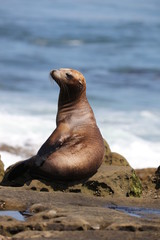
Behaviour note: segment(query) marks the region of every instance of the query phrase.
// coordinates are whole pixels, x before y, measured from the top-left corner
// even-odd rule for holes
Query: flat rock
[[[122,239],[129,240],[133,239],[140,240],[144,239],[147,240],[155,240],[159,239],[160,235],[159,233],[149,232],[134,232],[130,231],[130,232],[123,231],[119,231],[113,230],[115,231],[109,230],[93,231],[89,230],[87,231],[44,231],[43,234],[41,232],[37,231],[27,231],[26,234],[24,232],[17,234],[15,239],[37,239],[41,240],[46,239],[66,240],[76,239],[83,240],[85,239],[90,240],[107,239],[108,240],[118,240]]]
[[[71,239],[76,237],[79,239],[107,239],[120,239],[131,239],[135,238],[140,239],[159,239],[160,235],[159,229],[160,221],[160,217],[155,215],[153,219],[145,217],[143,218],[132,216],[121,211],[116,210],[115,206],[141,207],[142,209],[147,208],[157,208],[160,200],[132,198],[118,198],[109,196],[105,198],[89,196],[82,194],[76,193],[48,192],[27,191],[22,187],[8,187],[0,186],[0,201],[3,202],[3,210],[9,209],[23,211],[27,210],[31,215],[24,221],[19,221],[10,216],[0,216],[0,235],[8,237],[12,237],[12,239],[46,239],[44,238],[53,239]]]
[[[1,144],[0,147],[0,151],[8,152],[12,154],[19,155],[22,157],[27,158],[28,158],[34,155],[35,154],[34,151],[31,146],[24,147],[24,148],[20,146],[14,146],[5,144]]]

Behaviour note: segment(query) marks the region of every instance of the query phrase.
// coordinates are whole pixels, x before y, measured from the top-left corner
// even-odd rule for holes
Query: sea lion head
[[[68,89],[72,89],[77,92],[78,91],[79,93],[86,90],[86,82],[84,77],[81,73],[76,70],[66,68],[62,68],[58,70],[52,70],[50,73],[51,77],[55,80],[60,87],[61,88],[65,89],[66,86]]]

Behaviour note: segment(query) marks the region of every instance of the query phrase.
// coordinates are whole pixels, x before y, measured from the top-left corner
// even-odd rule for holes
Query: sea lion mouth
[[[57,79],[55,75],[56,70],[52,70],[50,73],[51,78],[57,82]]]
[[[56,82],[59,86],[60,81],[59,80],[55,75],[55,72],[58,70],[52,70],[50,73],[51,78],[56,81]]]
[[[54,72],[57,70],[53,70],[50,72],[50,76],[54,79]]]

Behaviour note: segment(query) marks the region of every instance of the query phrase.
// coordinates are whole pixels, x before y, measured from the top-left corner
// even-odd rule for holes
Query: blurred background
[[[134,168],[151,167],[157,167],[160,163],[160,0],[124,0],[120,1],[112,0],[36,0],[32,1],[16,0],[6,0],[0,2],[0,153],[6,167],[15,162],[35,153],[55,127],[55,122],[59,89],[57,85],[50,81],[49,75],[50,69],[61,68],[71,68],[76,69],[83,73],[87,82],[87,96],[96,116],[97,122],[103,136],[109,144],[112,150],[122,154]]]

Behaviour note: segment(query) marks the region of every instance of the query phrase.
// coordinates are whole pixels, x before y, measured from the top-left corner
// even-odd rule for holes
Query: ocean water
[[[30,150],[35,153],[50,134],[55,127],[55,122],[59,89],[57,85],[50,81],[49,74],[50,70],[64,67],[77,69],[83,73],[87,82],[87,96],[94,111],[97,122],[103,136],[109,144],[112,151],[117,152],[124,156],[134,168],[151,167],[158,167],[160,163],[160,13],[160,0],[137,0],[133,1],[127,0],[118,1],[114,0],[37,0],[31,1],[15,0],[0,1],[0,145],[5,144],[15,147],[21,147],[25,150]],[[0,153],[6,167],[15,162],[24,158],[24,156],[1,151]]]

